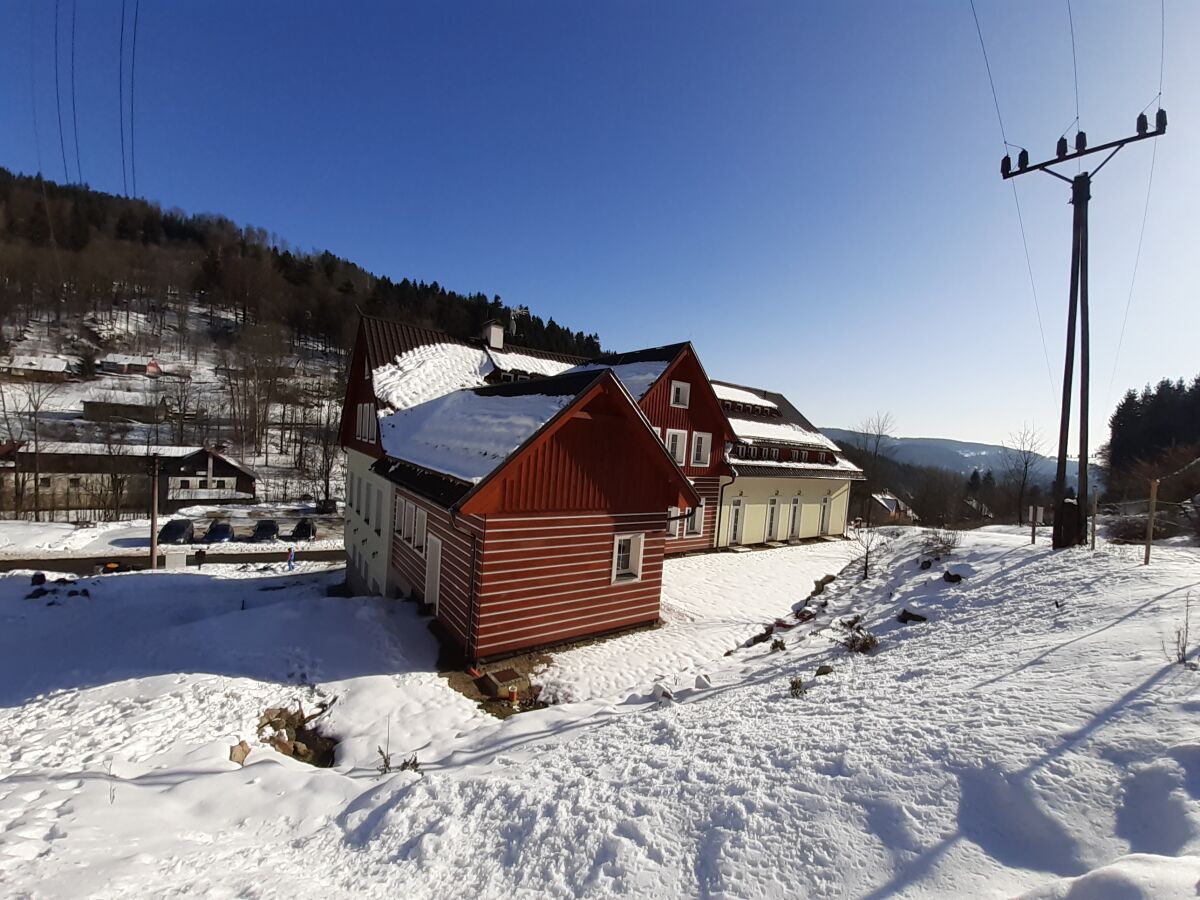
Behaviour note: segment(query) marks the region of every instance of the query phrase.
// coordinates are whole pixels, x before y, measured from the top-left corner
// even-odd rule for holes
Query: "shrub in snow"
[[[960,536],[958,532],[945,529],[934,529],[925,533],[922,540],[922,549],[927,555],[936,556],[948,555],[958,548],[960,544]]]
[[[1145,541],[1148,519],[1147,515],[1127,515],[1110,519],[1105,528],[1106,534],[1111,541],[1118,543],[1140,543]],[[1179,525],[1162,513],[1158,513],[1155,517],[1153,538],[1157,540],[1178,535],[1181,530]]]
[[[868,653],[876,649],[879,643],[878,638],[861,626],[862,616],[858,615],[837,624],[847,632],[841,641],[842,646],[851,652]]]
[[[403,760],[400,765],[399,770],[402,771],[412,771],[420,773],[420,766],[415,753],[413,755]]]
[[[802,698],[805,693],[805,687],[802,677],[793,677],[790,682],[790,696],[795,699]]]
[[[771,652],[785,651],[786,647],[784,640],[780,638],[777,638],[772,641],[770,648]]]
[[[1191,596],[1190,591],[1185,600],[1184,618],[1181,626],[1176,629],[1173,644],[1169,649],[1164,642],[1162,647],[1169,662],[1177,663],[1188,667],[1188,658],[1190,639],[1190,604]]]

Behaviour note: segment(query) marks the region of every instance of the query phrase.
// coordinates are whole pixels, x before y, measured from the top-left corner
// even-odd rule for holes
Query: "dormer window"
[[[690,397],[690,383],[679,381],[671,381],[671,406],[679,408],[688,408]]]

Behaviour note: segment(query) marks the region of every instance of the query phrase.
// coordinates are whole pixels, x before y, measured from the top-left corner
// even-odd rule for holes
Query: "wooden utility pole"
[[[152,456],[150,473],[151,479],[151,503],[150,512],[151,516],[150,537],[150,570],[157,569],[158,544],[158,492],[160,468],[160,459],[157,453]]]
[[[1147,118],[1143,112],[1137,116],[1136,135],[1088,148],[1085,132],[1076,132],[1074,152],[1069,152],[1066,136],[1059,138],[1054,159],[1031,165],[1027,150],[1021,149],[1015,171],[1007,154],[1001,161],[1001,178],[1007,179],[1032,172],[1043,171],[1071,185],[1073,211],[1072,242],[1067,337],[1062,395],[1058,456],[1054,494],[1053,547],[1058,548],[1085,544],[1087,537],[1090,371],[1090,349],[1088,299],[1088,207],[1092,179],[1125,144],[1163,135],[1168,124],[1165,110],[1160,107],[1156,112],[1154,132],[1149,130]],[[1080,342],[1080,405],[1078,490],[1075,512],[1069,523],[1067,517],[1066,476],[1077,322]],[[1070,179],[1050,167],[1103,151],[1110,152],[1092,172],[1083,171]]]
[[[1156,503],[1159,484],[1159,479],[1155,479],[1150,482],[1150,492],[1146,541],[1144,557],[1144,565],[1149,565],[1150,561],[1155,519]]]

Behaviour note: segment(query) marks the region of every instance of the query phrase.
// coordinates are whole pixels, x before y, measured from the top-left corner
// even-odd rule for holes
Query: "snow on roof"
[[[835,456],[835,463],[827,463],[752,459],[737,459],[731,460],[736,468],[749,467],[757,467],[802,470],[809,471],[816,470],[827,471],[831,473],[859,473],[863,471],[856,465],[843,457]]]
[[[37,357],[25,355],[15,355],[10,357],[0,357],[0,368],[50,372],[67,372],[68,362],[64,359],[56,357]]]
[[[517,371],[533,374],[548,376],[554,376],[562,373],[572,368],[573,364],[569,362],[539,357],[517,351],[487,349],[486,351],[496,369],[507,371]]]
[[[116,353],[109,353],[97,361],[102,364],[107,363],[115,365],[147,365],[155,360],[153,356],[144,356]]]
[[[448,342],[420,346],[398,356],[391,362],[380,366],[373,371],[374,390],[379,401],[392,410],[405,410],[462,389],[484,385],[486,376],[495,368],[486,353],[482,348]]]
[[[761,406],[772,409],[778,408],[776,403],[749,390],[717,382],[712,382],[713,389],[719,399],[728,401]]]
[[[490,474],[519,447],[574,399],[574,393],[553,395],[533,394],[506,396],[469,390],[460,390],[384,417],[379,424],[383,450],[390,456],[467,482],[478,483]]]
[[[775,441],[819,447],[837,452],[841,449],[832,441],[818,431],[805,429],[797,424],[777,419],[769,421],[754,420],[732,417],[728,417],[729,422],[739,440],[753,443],[756,440]]]
[[[671,360],[649,360],[614,365],[594,364],[581,365],[567,371],[574,373],[599,371],[609,368],[635,399],[640,401],[663,373]]]
[[[101,443],[61,442],[41,441],[39,445],[39,453],[44,454],[110,455],[131,456],[148,456],[158,455],[162,457],[181,458],[205,451],[203,446],[161,446],[138,444],[115,444],[111,446]],[[27,442],[22,451],[32,453],[34,449],[32,442]],[[232,460],[229,460],[232,464],[239,465]]]

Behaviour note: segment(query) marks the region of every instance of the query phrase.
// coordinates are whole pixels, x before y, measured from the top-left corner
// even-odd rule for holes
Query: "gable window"
[[[671,406],[679,408],[688,408],[690,399],[690,383],[679,381],[671,381]]]
[[[687,458],[686,447],[687,449],[687,432],[684,430],[666,429],[665,436],[665,443],[668,450],[677,463],[682,466],[686,464]]]
[[[372,402],[359,403],[357,407],[356,438],[361,441],[368,442],[375,442],[378,424]]]
[[[701,498],[700,505],[691,509],[686,524],[686,535],[699,535],[703,533],[705,500]]]
[[[619,534],[614,536],[612,570],[612,582],[640,580],[643,550],[644,534]]]
[[[694,432],[692,442],[692,456],[691,461],[693,466],[700,467],[707,467],[710,461],[711,447],[711,443],[712,437],[710,433],[698,432]]]

